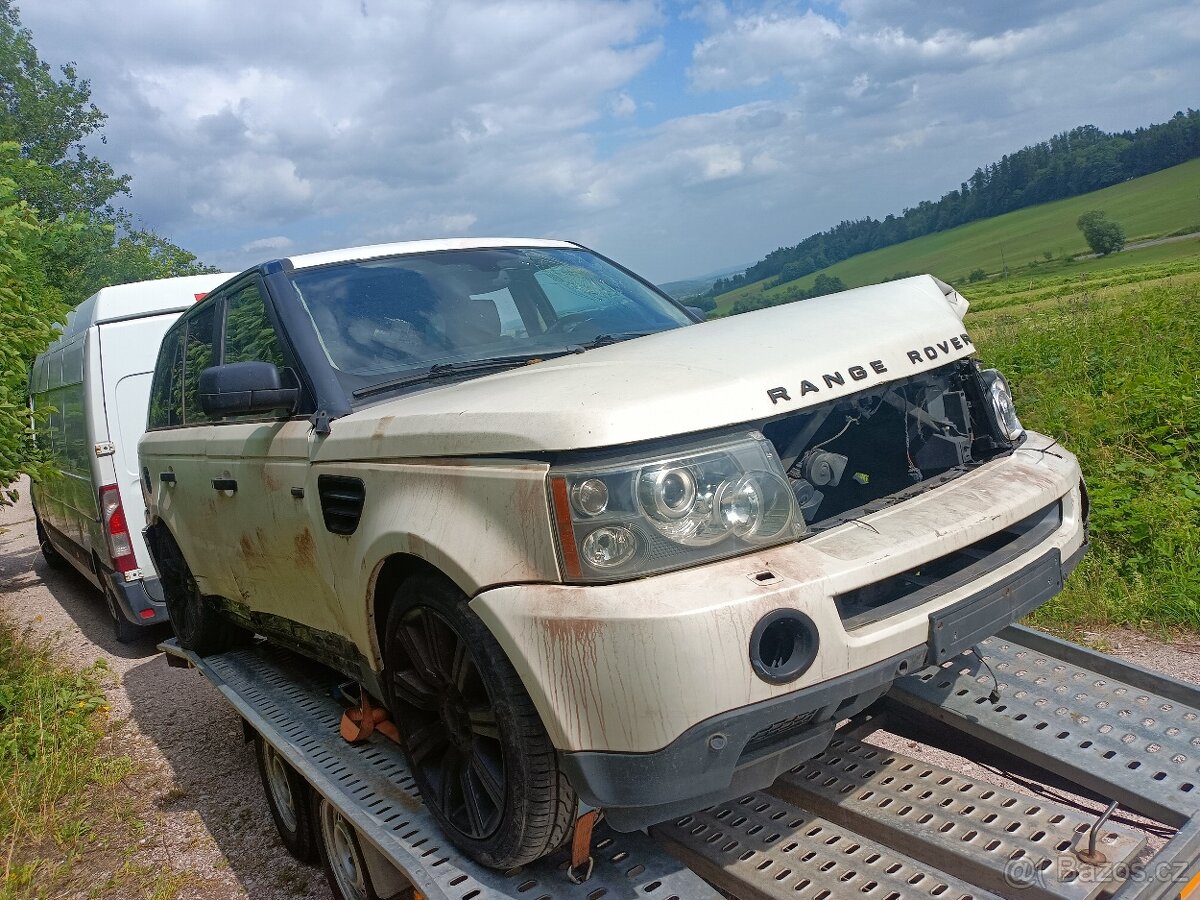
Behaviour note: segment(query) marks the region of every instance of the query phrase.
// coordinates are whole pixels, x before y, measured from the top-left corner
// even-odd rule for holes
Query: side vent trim
[[[318,476],[317,485],[325,527],[331,533],[342,535],[352,535],[356,530],[362,515],[365,501],[365,487],[362,479],[346,476],[322,474]]]

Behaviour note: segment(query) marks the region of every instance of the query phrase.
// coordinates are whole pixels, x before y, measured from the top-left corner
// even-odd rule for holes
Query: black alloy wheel
[[[495,711],[478,669],[463,639],[440,613],[428,606],[416,606],[406,612],[393,633],[400,652],[394,657],[391,684],[393,702],[398,704],[410,757],[418,782],[460,833],[479,842],[494,834],[502,819],[506,793],[505,761]]]
[[[556,850],[569,839],[577,806],[576,795],[561,767],[559,756],[519,676],[496,638],[469,605],[468,597],[452,582],[433,572],[410,576],[398,589],[389,610],[382,642],[385,693],[416,783],[427,807],[456,846],[482,865],[503,869],[524,865]]]
[[[178,545],[172,535],[164,530],[152,530],[147,543],[159,574],[169,619],[181,646],[202,655],[223,652],[245,643],[251,636],[249,632],[225,618],[217,603],[217,598],[203,595]]]

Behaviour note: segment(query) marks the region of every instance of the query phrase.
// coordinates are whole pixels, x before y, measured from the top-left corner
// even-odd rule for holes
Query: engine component
[[[848,462],[848,457],[841,454],[820,450],[814,450],[803,458],[800,465],[800,475],[815,485],[820,486],[838,487]]]
[[[970,439],[965,436],[950,434],[933,434],[918,447],[912,455],[917,467],[923,471],[948,469],[966,466],[970,459]]]
[[[824,494],[818,490],[807,480],[800,478],[792,481],[792,489],[802,516],[806,522],[813,521],[816,517],[816,512],[824,498]]]

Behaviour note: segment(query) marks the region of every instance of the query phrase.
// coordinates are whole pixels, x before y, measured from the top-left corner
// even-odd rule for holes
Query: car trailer
[[[577,884],[566,851],[507,873],[484,868],[455,851],[424,807],[399,750],[379,734],[352,746],[339,729],[347,704],[341,676],[266,643],[201,658],[170,641],[161,645],[171,665],[196,667],[226,698],[242,718],[247,739],[258,740],[269,804],[288,849],[310,860],[319,844],[334,892],[349,900],[513,898],[517,900],[766,900],[865,900],[1112,897],[1118,900],[1200,900],[1200,688],[1021,626],[1010,626],[969,652],[899,680],[884,699],[840,728],[826,752],[790,770],[767,789],[631,834],[616,833],[601,822],[593,832],[591,876]],[[1020,793],[873,745],[869,736],[881,728],[967,757],[1027,787]]]

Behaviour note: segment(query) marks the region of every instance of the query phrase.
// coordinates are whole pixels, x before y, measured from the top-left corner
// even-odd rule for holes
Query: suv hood
[[[927,274],[676,329],[463,382],[445,384],[371,405],[336,421],[315,457],[323,461],[432,456],[468,456],[608,447],[761,420],[848,395],[878,383],[914,375],[970,354],[974,349],[961,322],[968,303],[948,285]]]

